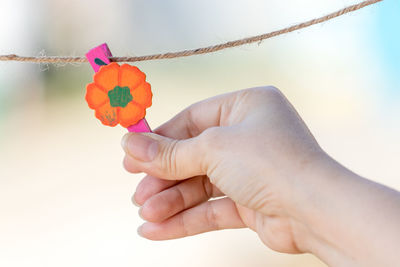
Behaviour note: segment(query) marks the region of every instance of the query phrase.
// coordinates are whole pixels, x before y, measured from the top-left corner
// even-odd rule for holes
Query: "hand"
[[[140,214],[146,222],[137,230],[143,237],[155,240],[172,239],[219,229],[248,227],[255,231],[266,245],[277,251],[291,253],[311,252],[331,266],[398,266],[398,242],[400,235],[400,193],[389,188],[356,175],[329,157],[319,146],[292,106],[275,87],[249,89],[219,96],[197,103],[188,108],[150,134],[127,134],[123,139],[123,146],[127,154],[124,160],[125,168],[133,173],[144,172],[148,174],[138,186],[132,200],[141,206]]]
[[[298,253],[304,251],[296,236],[300,227],[290,212],[296,204],[293,193],[295,185],[301,184],[299,180],[307,166],[325,155],[296,112],[286,99],[275,87],[250,89],[215,97],[193,105],[156,130],[157,134],[128,134],[123,141],[127,154],[124,161],[126,169],[134,173],[144,172],[149,174],[138,186],[134,199],[141,207],[140,214],[147,222],[140,229],[140,234],[146,238],[159,240],[181,237],[219,229],[248,227],[257,232],[263,242],[271,248],[280,252]],[[210,198],[222,196],[227,198],[208,201]]]

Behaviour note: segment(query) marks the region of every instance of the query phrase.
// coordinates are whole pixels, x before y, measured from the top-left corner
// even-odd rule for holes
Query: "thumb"
[[[130,156],[127,160],[129,165],[135,169],[163,179],[171,179],[178,180],[200,175],[204,175],[207,171],[207,167],[205,163],[205,155],[207,143],[203,138],[198,137],[182,140],[177,140],[165,137],[152,133],[127,133],[123,138],[122,145],[126,153]]]

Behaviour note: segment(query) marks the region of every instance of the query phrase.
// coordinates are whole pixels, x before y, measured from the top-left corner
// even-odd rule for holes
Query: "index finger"
[[[221,122],[225,121],[234,102],[235,93],[228,93],[217,96],[195,103],[179,113],[173,118],[156,129],[154,132],[167,137],[175,139],[185,139],[195,137],[208,128],[221,125]]]

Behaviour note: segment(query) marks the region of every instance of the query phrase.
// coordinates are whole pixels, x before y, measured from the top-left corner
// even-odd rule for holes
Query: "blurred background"
[[[215,232],[173,241],[155,242],[145,240],[136,235],[136,229],[142,222],[129,199],[142,175],[130,175],[122,167],[123,152],[119,141],[126,130],[120,127],[112,128],[102,126],[84,101],[85,87],[92,80],[93,72],[89,64],[52,65],[10,62],[0,62],[0,266],[285,266],[326,266],[312,255],[286,255],[274,252],[263,246],[254,233],[246,229]],[[274,85],[280,88],[298,110],[324,149],[339,161],[361,175],[400,190],[398,165],[400,160],[400,30],[400,1],[386,0],[379,4],[310,28],[254,44],[205,55],[166,60],[142,62],[135,64],[146,73],[154,94],[153,105],[148,111],[147,119],[153,129],[190,104],[218,94],[255,86]],[[271,31],[325,14],[356,2],[347,0],[252,0],[248,1],[122,0],[109,1],[49,0],[0,0],[0,54],[34,55],[82,55],[95,46],[106,41],[115,56],[142,55],[202,47]]]

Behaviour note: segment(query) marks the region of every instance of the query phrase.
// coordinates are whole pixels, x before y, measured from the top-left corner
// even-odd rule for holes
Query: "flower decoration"
[[[146,109],[152,105],[152,94],[150,84],[145,81],[146,75],[136,67],[126,64],[120,65],[114,62],[110,64],[102,66],[98,72],[94,76],[94,82],[87,85],[86,100],[90,108],[95,110],[95,116],[105,125],[114,127],[118,124],[126,128],[135,124],[145,117],[146,113]]]

